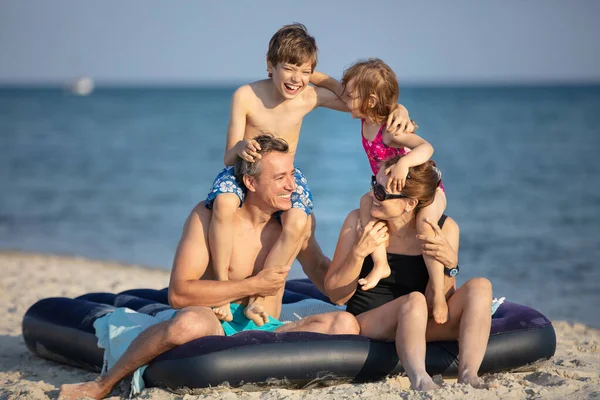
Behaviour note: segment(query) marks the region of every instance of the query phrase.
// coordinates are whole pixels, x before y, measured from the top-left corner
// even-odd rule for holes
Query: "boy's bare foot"
[[[426,391],[435,390],[440,388],[440,386],[435,383],[432,378],[428,375],[427,375],[423,377],[416,378],[414,384],[411,381],[411,388],[415,390],[422,391]]]
[[[260,301],[254,300],[246,307],[244,311],[244,315],[258,326],[261,326],[268,322],[269,317],[268,313],[264,310],[262,305]]]
[[[361,289],[365,291],[374,288],[379,282],[382,279],[389,277],[391,273],[391,268],[390,270],[389,264],[385,263],[386,264],[375,265],[370,273],[364,278],[358,280],[358,284],[361,285]]]
[[[61,386],[58,398],[60,400],[96,399],[102,399],[108,395],[111,391],[104,388],[96,381],[92,381],[88,382],[75,384],[65,384]]]
[[[233,318],[230,307],[229,303],[222,306],[217,307],[213,307],[212,309],[214,313],[219,320],[229,322],[233,320]]]
[[[432,311],[434,321],[439,324],[443,324],[447,322],[448,318],[448,306],[445,298],[443,293],[438,294],[434,294],[433,297],[433,313]]]

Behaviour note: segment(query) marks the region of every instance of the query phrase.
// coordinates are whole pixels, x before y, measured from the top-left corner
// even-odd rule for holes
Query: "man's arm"
[[[203,201],[195,207],[186,221],[182,235],[176,253],[171,274],[168,294],[170,303],[173,308],[182,308],[188,306],[219,306],[243,298],[256,295],[275,295],[284,284],[289,267],[274,268],[269,271],[263,271],[255,276],[236,281],[200,280],[206,273],[210,260],[207,235],[211,211],[205,208]]]
[[[322,293],[326,294],[324,284],[325,278],[331,262],[329,258],[324,255],[315,237],[316,220],[313,212],[310,221],[310,235],[303,245],[297,257],[297,259],[300,263],[305,274]]]
[[[229,166],[234,165],[238,157],[239,148],[244,138],[246,124],[247,106],[246,97],[251,89],[249,85],[244,85],[235,91],[232,97],[229,123],[228,128],[226,144],[226,149],[224,157],[224,165]]]

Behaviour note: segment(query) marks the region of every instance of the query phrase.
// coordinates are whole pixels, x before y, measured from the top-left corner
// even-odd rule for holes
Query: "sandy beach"
[[[61,384],[95,379],[96,374],[41,359],[29,352],[21,336],[21,321],[28,307],[42,298],[56,296],[71,297],[94,291],[117,292],[133,288],[162,288],[168,285],[169,273],[165,271],[80,258],[12,252],[0,252],[0,301],[3,317],[0,322],[0,399],[56,399]],[[442,389],[428,393],[419,393],[408,389],[408,380],[402,377],[392,377],[380,382],[365,384],[343,384],[335,386],[300,390],[272,389],[256,392],[245,392],[224,387],[207,389],[192,395],[179,395],[160,389],[153,388],[144,390],[139,399],[285,399],[293,400],[313,398],[326,399],[343,399],[362,398],[387,399],[600,399],[600,330],[577,324],[553,321],[557,335],[558,347],[554,358],[526,371],[485,375],[484,379],[498,388],[478,390],[450,381],[444,381]],[[111,399],[126,398],[129,392],[126,384],[121,384],[112,394]],[[440,383],[441,377],[434,377]]]

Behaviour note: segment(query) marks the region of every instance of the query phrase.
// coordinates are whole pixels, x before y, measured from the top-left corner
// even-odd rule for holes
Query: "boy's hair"
[[[441,173],[432,159],[425,162],[425,163],[409,168],[409,174],[401,193],[419,201],[415,209],[415,213],[421,209],[433,203],[437,189],[441,181]],[[382,168],[387,168],[397,163],[403,155],[397,155],[385,160],[382,164]]]
[[[256,152],[263,156],[264,156],[272,152],[276,152],[287,153],[289,150],[289,145],[284,139],[276,137],[274,135],[267,133],[262,133],[254,138],[262,149]],[[244,187],[243,178],[244,175],[248,175],[252,177],[258,177],[262,169],[262,164],[261,159],[258,159],[253,162],[249,162],[240,158],[239,157],[234,166],[234,175],[239,185]]]
[[[317,57],[318,49],[314,37],[310,36],[305,26],[299,23],[286,25],[279,29],[271,38],[267,54],[267,61],[271,63],[274,68],[280,63],[288,63],[300,66],[301,64],[310,63],[313,73],[317,64]]]
[[[395,106],[398,100],[399,94],[399,87],[396,75],[390,67],[384,62],[377,58],[370,58],[365,60],[360,60],[356,62],[344,71],[343,77],[341,82],[344,87],[352,80],[354,80],[355,90],[354,96],[361,97],[360,113],[367,118],[372,120],[377,123],[383,123]],[[375,95],[378,101],[376,106],[372,108],[369,107],[369,99],[370,95]]]

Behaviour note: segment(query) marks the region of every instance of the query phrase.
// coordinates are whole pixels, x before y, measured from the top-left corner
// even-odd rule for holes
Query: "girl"
[[[370,163],[373,176],[377,176],[381,162],[397,155],[403,156],[398,163],[385,169],[385,173],[388,177],[386,190],[396,193],[401,193],[407,179],[410,179],[409,168],[425,163],[433,155],[433,148],[427,141],[412,133],[416,127],[413,123],[405,131],[389,132],[384,122],[395,107],[399,96],[398,80],[391,68],[380,59],[373,58],[356,62],[345,71],[341,83],[319,72],[315,72],[311,78],[311,83],[327,88],[337,94],[347,105],[353,118],[360,118],[362,122],[362,142]],[[448,316],[448,308],[443,289],[444,273],[444,266],[432,257],[423,254],[430,278],[433,299],[428,298],[428,303],[433,309],[433,319],[440,324],[446,323]],[[442,184],[436,191],[434,202],[421,209],[416,217],[418,234],[434,237],[435,233],[425,219],[438,221],[445,210],[446,200]],[[376,286],[380,280],[391,275],[384,243],[371,254],[375,265],[372,270],[366,277],[359,280],[362,290],[369,290]],[[365,227],[371,218],[370,212],[373,202],[368,194],[361,197],[360,208],[361,221]]]

